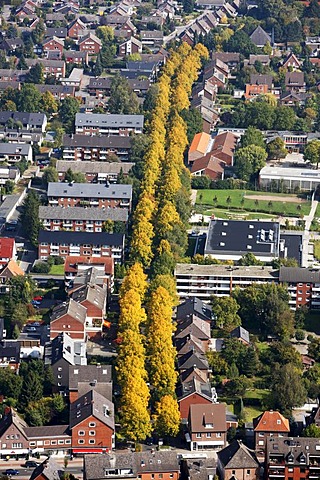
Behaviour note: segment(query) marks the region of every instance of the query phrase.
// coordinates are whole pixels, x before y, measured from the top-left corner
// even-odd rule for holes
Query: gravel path
[[[295,203],[301,204],[306,202],[306,200],[294,197],[283,197],[268,195],[244,195],[244,199],[245,198],[253,200],[261,200],[278,202]]]

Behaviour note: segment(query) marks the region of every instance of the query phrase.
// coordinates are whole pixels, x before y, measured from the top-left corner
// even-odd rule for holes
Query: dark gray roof
[[[83,396],[90,390],[95,390],[112,402],[112,370],[110,365],[82,365],[80,366],[69,366],[69,390],[77,391],[79,396]]]
[[[272,75],[266,74],[251,74],[250,77],[250,82],[251,84],[262,85],[268,85],[269,88],[271,88],[273,83],[273,79]]]
[[[249,332],[244,328],[240,326],[238,327],[237,327],[233,330],[230,332],[230,336],[233,337],[244,340],[245,342],[250,343],[250,341]]]
[[[114,452],[101,455],[97,455],[93,454],[84,456],[84,466],[85,478],[88,480],[97,480],[106,478],[106,471],[125,470],[129,473],[122,475],[122,478],[135,478],[142,473],[168,473],[179,472],[180,468],[179,463],[180,463],[176,452],[166,451],[156,451],[152,453],[149,450],[144,452]],[[107,478],[117,478],[110,471]]]
[[[211,335],[210,324],[208,321],[201,319],[194,315],[189,315],[183,320],[178,322],[177,327],[175,333],[175,338],[182,338],[189,334],[194,334],[198,339],[209,340]]]
[[[271,43],[271,39],[270,35],[267,34],[263,28],[259,25],[250,36],[251,41],[257,46],[264,46],[267,42]]]
[[[71,135],[64,135],[62,143],[64,147],[94,147],[117,148],[131,148],[132,139],[128,136],[121,136],[117,135],[103,136],[91,135],[93,136],[77,134],[73,134]]]
[[[71,365],[86,365],[86,343],[72,339],[67,333],[61,333],[51,341],[45,345],[45,363],[48,365],[54,365],[62,359]]]
[[[124,235],[115,233],[113,234],[101,232],[98,233],[84,232],[56,231],[40,230],[38,238],[39,243],[45,242],[50,244],[51,243],[55,243],[59,244],[64,243],[71,243],[79,245],[81,244],[100,245],[123,246]]]
[[[131,199],[132,193],[132,186],[125,184],[96,184],[74,183],[70,183],[48,182],[47,197],[87,198],[91,197],[104,199],[108,198],[117,199]]]
[[[290,267],[280,266],[280,273],[279,278],[280,282],[289,283],[320,283],[320,269],[304,268],[294,267]]]
[[[179,385],[177,389],[177,393],[178,399],[179,401],[184,398],[195,393],[197,393],[203,396],[209,398],[207,399],[212,400],[211,382],[207,382],[205,383],[201,382],[195,378],[193,378],[193,379],[187,382],[185,382]]]
[[[81,323],[85,324],[86,318],[86,308],[81,305],[75,301],[70,298],[68,301],[54,307],[50,316],[50,320],[51,322],[67,314],[69,315]]]
[[[67,208],[51,206],[39,206],[39,220],[78,220],[107,221],[105,220],[120,221],[127,222],[128,218],[128,210],[124,208],[111,208],[107,209],[91,207],[86,208],[76,207],[71,207]]]
[[[30,480],[33,480],[38,478],[39,477],[43,479],[44,478],[47,480],[60,480],[62,472],[62,467],[58,464],[56,462],[53,458],[54,457],[50,457],[37,467],[34,470],[31,475]]]
[[[20,363],[20,344],[18,341],[12,340],[2,340],[0,343],[0,358],[2,359],[5,357],[9,360],[18,364]],[[10,360],[12,358],[15,360]]]
[[[100,114],[94,114],[76,113],[75,123],[76,127],[85,126],[93,127],[95,126],[99,127],[112,128],[136,128],[143,129],[144,116],[140,115]]]
[[[233,469],[259,468],[259,463],[254,452],[249,450],[243,443],[238,441],[239,440],[234,440],[231,444],[217,453],[218,457],[224,468]]]
[[[266,437],[266,462],[277,464],[277,461],[282,463],[283,465],[288,464],[290,459],[290,466],[297,466],[306,467],[314,462],[314,456],[316,455],[317,459],[319,458],[320,444],[320,438],[296,437]]]
[[[84,285],[78,288],[70,294],[70,298],[71,298],[78,303],[83,303],[81,302],[87,301],[92,304],[96,307],[100,309],[104,314],[107,293],[106,290],[97,285],[90,284],[88,285]]]
[[[291,231],[286,233],[281,232],[280,237],[280,242],[284,244],[285,249],[284,253],[285,253],[287,258],[293,258],[297,260],[299,266],[301,266],[301,260],[302,254],[301,256],[302,246],[303,236],[303,232],[297,232]]]
[[[213,255],[218,254],[242,255],[248,253],[252,253],[255,255],[279,257],[280,226],[278,222],[265,221],[219,220],[211,220],[209,227],[208,235],[205,247],[205,254]]]
[[[208,361],[205,355],[190,351],[178,359],[178,368],[179,370],[183,369],[184,370],[189,368],[193,366],[195,366],[201,370],[208,370],[209,366]]]
[[[176,316],[178,320],[186,318],[186,316],[194,314],[199,318],[205,320],[211,321],[212,317],[212,307],[204,302],[200,299],[196,297],[187,299],[181,304],[177,307],[177,311]]]
[[[53,437],[64,436],[68,435],[68,425],[45,425],[47,426],[33,427],[29,427],[25,428],[25,431],[28,437],[31,439],[39,438],[40,439],[43,437]]]
[[[67,36],[67,28],[65,27],[49,27],[46,29],[45,36],[46,37],[50,37],[55,36],[59,38],[66,38]]]
[[[128,174],[131,169],[134,165],[134,163],[128,162],[114,162],[90,161],[62,160],[58,160],[56,166],[57,171],[64,173],[70,168],[74,172],[80,172],[86,174],[109,174],[111,175],[118,174],[122,171],[124,175]]]
[[[84,420],[92,415],[93,416],[102,422],[107,425],[112,429],[114,429],[114,406],[112,402],[94,390],[91,390],[70,404],[70,409],[69,422],[70,428],[72,428],[80,423]]]

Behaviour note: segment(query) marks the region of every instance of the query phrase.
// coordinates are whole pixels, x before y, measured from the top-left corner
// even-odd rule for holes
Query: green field
[[[208,211],[210,207],[220,208],[225,211],[235,212],[240,215],[247,212],[251,212],[289,216],[299,216],[308,214],[312,203],[301,198],[296,195],[250,191],[242,190],[225,190],[205,189],[203,190],[198,190],[197,195],[196,206]],[[246,197],[254,195],[260,197],[266,196],[276,198],[276,200],[252,199]],[[300,199],[301,203],[288,202],[288,199]]]
[[[274,219],[276,215],[274,214],[267,214],[260,212],[247,212],[231,209],[233,208],[228,209],[220,208],[214,208],[206,210],[202,214],[208,216],[215,215],[215,217],[223,219],[242,219],[247,220]]]

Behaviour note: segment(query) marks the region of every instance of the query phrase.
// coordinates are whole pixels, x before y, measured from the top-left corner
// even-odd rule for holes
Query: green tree
[[[276,108],[275,112],[276,116],[275,115],[274,129],[277,130],[292,130],[296,120],[296,115],[294,111],[295,110],[290,107],[284,106],[280,106]]]
[[[267,153],[263,148],[253,145],[249,145],[249,146],[238,149],[235,154],[235,171],[238,177],[244,180],[248,181],[254,175],[256,175],[265,164],[267,157]]]
[[[130,86],[127,79],[117,74],[111,81],[110,92],[110,98],[108,104],[108,108],[111,114],[137,114],[139,111],[139,103],[137,95],[133,91]]]
[[[254,377],[257,372],[259,368],[259,357],[254,347],[250,346],[247,350],[246,353],[243,358],[242,369],[243,373],[248,377]]]
[[[58,182],[59,180],[59,178],[57,170],[54,168],[49,166],[45,168],[43,173],[42,180],[42,181],[44,185],[48,185],[49,182]]]
[[[228,332],[232,331],[236,327],[241,325],[241,320],[238,314],[238,311],[240,307],[237,302],[233,297],[222,297],[212,296],[211,298],[212,312],[214,316],[216,325]]]
[[[241,147],[247,147],[251,145],[255,145],[264,149],[266,148],[265,140],[264,139],[263,135],[260,130],[254,127],[250,126],[249,126],[244,134],[241,138]]]
[[[271,380],[271,385],[274,408],[278,409],[283,413],[290,414],[293,407],[299,407],[306,401],[306,391],[301,378],[300,372],[293,365],[287,364],[281,367],[276,366]]]
[[[301,434],[305,437],[314,438],[320,438],[320,427],[319,427],[314,424],[310,424],[303,430],[303,434]]]
[[[22,211],[20,216],[20,220],[22,225],[23,230],[25,234],[32,244],[36,246],[40,227],[40,223],[38,213],[40,202],[38,197],[34,190],[30,190],[25,199],[22,206]]]
[[[23,377],[22,389],[20,397],[20,402],[23,407],[25,407],[31,402],[35,402],[40,400],[43,396],[43,385],[41,379],[34,371],[30,370],[24,378]]]
[[[18,399],[21,393],[22,383],[22,378],[14,373],[8,368],[2,368],[0,371],[0,394],[4,396],[4,397]]]
[[[101,56],[102,55],[98,54],[95,65],[94,66],[94,72],[95,76],[99,77],[103,72],[103,69],[101,60]]]
[[[318,168],[318,164],[320,160],[320,140],[313,140],[308,143],[307,144],[304,151],[304,160],[316,165],[317,170]]]
[[[181,116],[186,123],[187,125],[187,134],[188,142],[189,144],[193,141],[194,135],[198,133],[203,131],[203,120],[201,115],[200,110],[193,107],[189,108],[191,109],[186,109],[181,111]]]
[[[262,265],[262,262],[258,260],[255,256],[255,255],[250,252],[249,252],[245,254],[239,259],[238,264],[242,266],[261,265]]]
[[[27,75],[26,76],[26,83],[36,84],[40,84],[44,83],[44,69],[42,65],[43,64],[37,63],[35,65],[31,67]]]
[[[286,151],[284,140],[280,137],[278,137],[268,143],[267,146],[268,158],[271,159],[278,159],[285,158],[287,154],[287,149]]]
[[[30,83],[27,83],[22,85],[21,89],[18,95],[17,104],[19,111],[28,112],[34,113],[40,111],[41,105],[41,100],[42,98],[40,93],[34,85]]]
[[[79,105],[80,107],[78,100],[74,97],[67,97],[61,102],[59,110],[59,116],[61,121],[64,126],[67,133],[71,133],[73,131],[75,116],[79,111]]]

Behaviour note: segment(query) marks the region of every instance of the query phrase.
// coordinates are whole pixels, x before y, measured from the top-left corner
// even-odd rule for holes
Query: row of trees
[[[175,435],[179,432],[180,417],[175,392],[177,377],[175,369],[175,359],[176,353],[172,343],[173,326],[172,321],[172,308],[177,303],[175,283],[172,274],[176,256],[179,252],[178,234],[184,234],[185,226],[178,205],[178,195],[182,203],[189,201],[190,181],[183,164],[183,155],[188,142],[187,137],[187,125],[180,115],[182,111],[188,109],[192,83],[196,80],[201,64],[201,57],[207,56],[206,50],[200,45],[193,50],[187,44],[182,44],[176,51],[172,52],[160,78],[152,100],[153,108],[149,123],[149,139],[142,164],[140,179],[140,193],[134,217],[131,244],[131,258],[135,263],[129,270],[123,282],[120,293],[120,312],[119,329],[120,342],[117,366],[119,383],[121,387],[120,416],[123,434],[133,440],[141,440],[151,433],[152,429],[150,422],[150,406],[154,427],[160,435]],[[147,268],[151,276],[149,286],[142,268]],[[148,379],[150,384],[150,391],[147,384]]]

